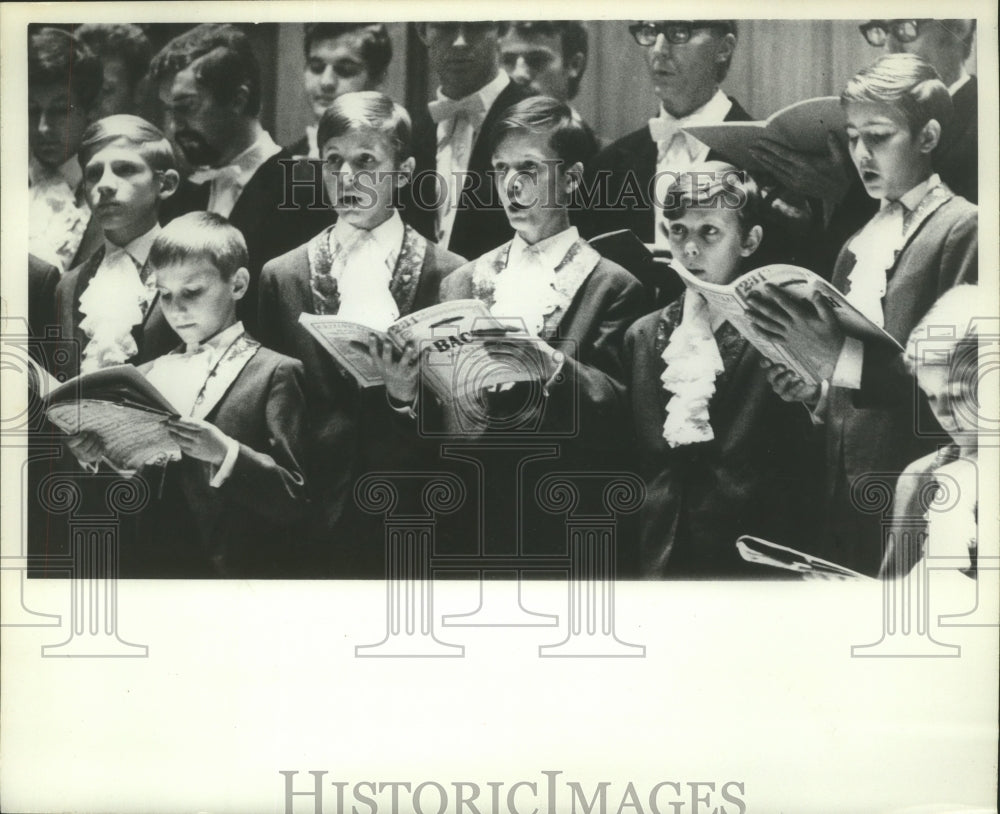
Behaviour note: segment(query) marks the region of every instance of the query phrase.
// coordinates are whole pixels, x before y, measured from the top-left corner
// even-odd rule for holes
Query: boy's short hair
[[[167,43],[154,57],[149,68],[149,77],[155,83],[173,76],[197,62],[195,73],[196,80],[209,90],[215,100],[224,104],[232,101],[241,86],[246,86],[248,94],[244,113],[249,116],[258,116],[261,106],[260,69],[248,37],[238,28],[230,24],[203,24],[190,29]]]
[[[517,34],[527,38],[538,36],[559,36],[562,57],[564,62],[581,52],[585,57],[584,68],[589,54],[589,38],[587,29],[582,21],[570,20],[522,20],[520,21],[507,21],[499,23],[499,37],[504,37],[512,27]],[[580,76],[570,78],[567,86],[570,99],[575,98],[582,78],[582,70]]]
[[[978,285],[963,284],[948,290],[939,298],[911,332],[904,353],[904,362],[909,372],[916,374],[925,366],[946,366],[948,370],[948,383],[951,396],[975,400],[977,396],[980,342],[977,318],[984,316],[984,301]]]
[[[28,55],[28,87],[54,84],[69,88],[83,107],[88,110],[93,108],[98,98],[103,82],[103,69],[99,58],[85,45],[70,33],[53,27],[46,27],[30,33]]]
[[[313,46],[316,42],[337,38],[347,34],[356,34],[361,36],[361,55],[371,79],[377,82],[383,81],[393,54],[391,41],[386,26],[381,23],[307,23],[304,27],[304,56],[308,61]]]
[[[323,114],[318,124],[317,141],[320,151],[328,140],[361,129],[370,129],[379,132],[391,145],[394,161],[397,166],[411,155],[411,140],[412,128],[410,116],[406,110],[387,96],[377,91],[360,91],[340,95]]]
[[[873,103],[893,106],[903,113],[912,133],[918,132],[929,120],[936,119],[943,126],[952,115],[952,100],[947,88],[932,65],[917,55],[905,53],[885,54],[871,65],[863,69],[850,80],[841,95],[842,106],[852,103]]]
[[[152,57],[152,45],[143,30],[134,24],[115,24],[95,23],[81,25],[74,33],[77,38],[91,49],[100,59],[117,58],[122,60],[131,83],[135,85],[145,76]]]
[[[117,114],[100,119],[88,126],[84,132],[78,154],[80,166],[84,168],[95,153],[112,143],[121,140],[126,141],[140,153],[147,164],[155,171],[175,170],[177,166],[176,158],[171,144],[162,131],[146,120],[132,114]]]
[[[736,211],[742,236],[746,237],[754,226],[764,226],[766,212],[759,186],[748,173],[724,161],[707,162],[679,175],[667,189],[664,201],[664,216],[670,221],[684,216],[688,209],[728,209]]]
[[[513,133],[549,133],[549,144],[567,169],[575,163],[583,163],[592,153],[591,140],[581,122],[576,119],[568,105],[548,96],[534,96],[519,102],[507,109],[491,131],[490,149],[493,154],[505,137]]]
[[[248,267],[248,253],[244,236],[228,220],[213,212],[197,211],[182,215],[169,222],[156,237],[149,251],[148,260],[150,268],[154,270],[168,266],[184,264],[196,259],[207,259],[219,272],[224,281],[231,279],[238,269]]]

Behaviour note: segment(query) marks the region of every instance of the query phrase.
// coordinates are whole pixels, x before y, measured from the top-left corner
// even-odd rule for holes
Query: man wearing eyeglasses
[[[576,97],[587,62],[589,46],[587,29],[582,21],[560,21],[531,20],[500,22],[500,56],[502,65],[512,81],[539,95],[545,95],[568,104]],[[601,147],[597,138],[575,108],[569,105],[574,117],[584,128],[591,142],[585,162],[593,158]]]
[[[976,28],[976,20],[893,19],[889,20],[870,20],[858,27],[869,45],[892,52],[914,53],[931,63],[952,95],[953,113],[950,121],[943,123],[941,139],[935,153],[935,169],[951,190],[975,204],[978,200],[978,87],[976,78],[967,72],[965,64],[970,55]],[[822,264],[830,268],[843,243],[875,213],[875,203],[865,192],[844,149],[833,141],[827,159],[798,154],[772,141],[759,143],[756,155],[782,185],[802,195],[823,200],[827,215]]]
[[[697,20],[693,21],[641,21],[628,27],[638,45],[644,48],[654,92],[660,100],[659,115],[642,128],[616,141],[598,155],[587,172],[590,189],[600,189],[600,196],[579,213],[580,229],[587,237],[623,228],[631,229],[643,242],[669,245],[665,230],[660,228],[662,210],[653,203],[663,195],[677,174],[705,161],[722,157],[712,154],[708,146],[681,131],[688,125],[752,120],[750,114],[718,87],[728,71],[738,40],[735,20]]]

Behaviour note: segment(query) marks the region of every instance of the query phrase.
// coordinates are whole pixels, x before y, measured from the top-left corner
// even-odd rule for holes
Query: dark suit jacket
[[[260,285],[260,339],[265,345],[303,362],[306,373],[305,390],[309,414],[310,433],[309,478],[314,496],[313,516],[308,533],[316,542],[320,559],[324,547],[332,550],[334,576],[383,576],[380,571],[366,573],[361,552],[352,543],[372,542],[357,540],[360,519],[353,505],[353,485],[359,474],[374,469],[403,467],[409,446],[395,429],[396,423],[387,416],[384,387],[360,390],[352,379],[340,371],[329,355],[298,321],[301,313],[315,313],[310,280],[308,245],[303,245],[268,263],[262,273]],[[428,242],[411,308],[400,303],[401,316],[437,303],[442,279],[465,260]]]
[[[45,337],[47,327],[57,325],[55,301],[56,291],[60,278],[59,269],[43,260],[29,254],[28,273],[28,314],[29,332],[32,337],[38,339]]]
[[[832,387],[826,412],[827,502],[833,513],[830,519],[835,538],[827,557],[864,573],[876,574],[882,554],[878,515],[864,515],[850,498],[850,485],[865,473],[897,473],[886,476],[889,490],[908,463],[932,451],[940,433],[899,352],[866,345],[860,390]],[[945,291],[960,283],[975,283],[978,278],[978,231],[976,207],[960,197],[952,197],[931,214],[913,231],[888,274],[888,283],[883,305],[886,331],[904,346],[913,328]],[[846,245],[836,263],[832,283],[843,292],[849,289],[848,277],[857,260]]]
[[[474,188],[467,188],[463,191],[448,247],[453,253],[473,259],[513,238],[513,233],[502,207],[491,175],[486,174],[492,169],[490,147],[492,128],[510,106],[530,96],[531,92],[512,81],[501,93],[486,115],[471,153],[468,170],[475,182]],[[436,196],[435,178],[437,147],[437,127],[424,106],[413,118],[413,153],[415,160],[414,183],[403,188],[401,195],[401,214],[405,220],[431,241],[436,241],[436,211],[432,205]]]
[[[291,532],[306,510],[307,500],[303,461],[307,439],[303,390],[304,378],[302,363],[262,347],[250,359],[206,419],[240,444],[238,459],[228,479],[218,489],[209,485],[211,466],[188,456],[167,466],[160,496],[142,518],[142,532],[135,547],[122,553],[122,575],[130,577],[228,577],[269,578],[300,575],[296,555],[301,551]]]
[[[307,187],[296,187],[290,197],[293,205],[282,207],[286,190],[286,172],[280,161],[293,158],[291,154],[283,150],[263,163],[244,188],[229,218],[230,222],[242,233],[246,241],[249,257],[250,284],[247,294],[238,305],[238,315],[250,333],[256,335],[258,326],[257,309],[258,298],[257,289],[260,272],[266,262],[305,242],[335,220],[333,211],[325,208],[310,209],[313,190]],[[177,216],[193,211],[203,211],[208,205],[210,184],[195,185],[184,181],[175,194],[165,201],[161,209],[160,224],[165,224]]]
[[[575,214],[574,220],[583,236],[588,238],[620,229],[630,229],[645,243],[654,243],[654,221],[652,212],[653,180],[656,173],[657,146],[651,138],[648,127],[644,126],[614,142],[599,153],[585,172],[585,188],[596,197]],[[723,121],[749,121],[753,118],[731,96],[732,107]],[[723,160],[722,156],[712,151],[706,160]]]
[[[953,118],[943,125],[941,140],[933,155],[935,168],[944,182],[957,194],[974,203],[978,203],[978,81],[973,75],[952,97],[953,107]]]
[[[55,300],[56,314],[62,338],[72,343],[67,361],[60,371],[71,377],[79,374],[79,367],[83,352],[89,340],[80,327],[83,316],[79,309],[80,298],[96,273],[104,256],[103,246],[86,261],[63,275],[56,289]],[[180,340],[168,324],[162,312],[157,295],[147,311],[144,321],[132,330],[138,349],[136,357],[129,361],[134,364],[141,364],[167,352],[177,345]]]
[[[624,337],[632,420],[636,435],[636,464],[648,491],[639,515],[640,574],[646,578],[680,577],[697,578],[772,576],[743,561],[735,547],[737,536],[748,534],[799,548],[809,537],[809,520],[816,521],[821,473],[818,438],[802,405],[783,402],[773,391],[760,365],[761,355],[727,322],[714,332],[724,364],[708,409],[714,440],[671,448],[662,435],[669,395],[660,379],[666,366],[661,356],[682,316],[682,299],[635,322]]]

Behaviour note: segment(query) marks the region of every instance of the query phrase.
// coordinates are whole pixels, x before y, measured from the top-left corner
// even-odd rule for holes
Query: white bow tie
[[[480,95],[476,93],[459,100],[442,99],[429,102],[428,107],[429,113],[432,119],[436,124],[457,118],[461,113],[465,115],[475,128],[481,125],[486,113],[485,107]]]
[[[235,165],[227,165],[227,166],[216,168],[210,167],[200,168],[192,172],[188,179],[193,183],[198,184],[202,184],[214,181],[219,178],[236,182],[238,179],[241,171],[239,167]]]
[[[702,143],[682,130],[685,125],[684,120],[668,121],[658,117],[649,120],[649,129],[652,140],[657,144],[658,148],[657,162],[662,161],[674,140],[678,135],[684,139],[684,146],[691,160],[695,158]]]

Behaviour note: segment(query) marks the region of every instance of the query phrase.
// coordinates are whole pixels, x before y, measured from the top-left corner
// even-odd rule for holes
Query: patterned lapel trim
[[[196,400],[191,415],[196,418],[205,418],[215,407],[247,364],[262,346],[244,331],[226,350],[223,356],[209,374],[202,391]]]
[[[402,246],[398,256],[390,283],[389,289],[397,305],[401,316],[411,313],[419,284],[427,248],[427,241],[409,225],[405,225]]]
[[[953,198],[954,194],[943,182],[927,192],[912,212],[905,215],[905,223],[903,239],[900,249],[897,251],[891,267],[887,272],[887,277],[890,278],[894,272],[899,258],[924,222],[941,206]]]
[[[578,290],[600,262],[601,255],[582,239],[577,239],[555,269],[555,290],[558,295],[558,303],[550,313],[545,315],[540,337],[546,340],[552,339],[556,334],[562,319]],[[495,303],[494,294],[497,276],[506,268],[511,246],[510,242],[480,257],[475,263],[472,273],[472,296],[492,308]]]
[[[330,236],[334,226],[329,226],[307,243],[307,252],[309,268],[310,287],[312,295],[313,313],[320,315],[334,315],[339,312],[340,298],[337,282],[331,275],[332,257],[330,250]]]

